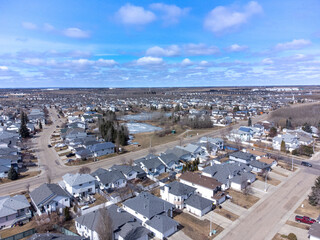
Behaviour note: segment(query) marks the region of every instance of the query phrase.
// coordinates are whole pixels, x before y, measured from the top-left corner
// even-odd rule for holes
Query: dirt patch
[[[281,182],[280,180],[269,177],[268,176],[267,183],[275,186],[276,186],[280,184]],[[263,182],[265,181],[265,178],[261,176],[258,176],[257,174],[256,179],[259,180]]]
[[[248,194],[246,195],[241,192],[240,192],[233,190],[228,190],[228,194],[232,197],[231,202],[240,206],[246,209],[248,209],[254,205],[255,203],[259,201],[259,198],[255,196]]]
[[[192,239],[203,240],[208,239],[212,239],[222,232],[224,229],[220,226],[214,223],[211,223],[212,229],[213,229],[217,230],[216,234],[211,237],[209,237],[210,227],[210,223],[207,219],[203,220],[200,220],[190,214],[182,212],[174,217],[174,221],[175,220],[181,224],[181,229],[186,235]]]
[[[234,221],[239,218],[239,216],[223,208],[219,209],[220,208],[217,208],[213,211],[216,213],[223,216],[224,217],[232,221]]]
[[[314,206],[310,205],[307,199],[305,199],[295,211],[296,214],[304,216],[308,216],[315,219],[319,216],[320,212],[320,207],[318,206]],[[302,206],[303,204],[303,208]]]
[[[306,230],[309,230],[310,228],[310,226],[305,224],[300,223],[288,220],[286,223],[287,224],[291,226]]]

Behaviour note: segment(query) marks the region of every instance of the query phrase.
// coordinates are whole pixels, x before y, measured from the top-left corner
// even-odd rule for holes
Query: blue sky
[[[320,84],[320,0],[292,0],[234,1],[223,0],[201,1],[141,1],[63,0],[27,0],[0,0],[0,87],[159,87],[182,86],[240,86],[291,85]]]

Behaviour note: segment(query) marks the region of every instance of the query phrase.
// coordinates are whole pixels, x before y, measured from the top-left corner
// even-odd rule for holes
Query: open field
[[[244,208],[248,209],[253,206],[257,201],[258,203],[259,198],[255,196],[251,195],[250,194],[246,195],[241,192],[240,192],[233,190],[229,189],[228,192],[228,194],[232,197],[231,202],[240,206]]]
[[[212,228],[216,230],[217,230],[217,234],[211,237],[208,236],[210,231],[210,223],[207,219],[203,220],[200,220],[196,217],[195,217],[188,213],[182,212],[174,217],[174,219],[182,225],[182,229],[179,231],[183,231],[186,235],[192,239],[203,240],[208,239],[212,239],[217,236],[217,235],[223,231],[223,228],[214,223],[212,223]]]

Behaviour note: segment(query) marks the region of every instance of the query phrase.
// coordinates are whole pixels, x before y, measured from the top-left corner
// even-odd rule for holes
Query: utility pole
[[[293,170],[293,156],[291,156],[292,160],[292,172]]]
[[[265,192],[267,192],[267,178],[269,171],[270,170],[268,170],[265,177]]]

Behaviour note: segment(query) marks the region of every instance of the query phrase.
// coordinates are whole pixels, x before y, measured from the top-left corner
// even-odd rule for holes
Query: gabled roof
[[[195,192],[196,188],[194,188],[180,182],[175,181],[168,184],[167,183],[167,187],[169,187],[169,193],[170,193],[176,196],[182,196],[187,195],[191,193]]]
[[[142,226],[137,222],[128,222],[130,223],[126,223],[122,228],[121,226],[121,231],[119,232],[119,236],[120,236],[125,240],[135,240],[143,237],[149,234],[150,232],[149,230]]]
[[[184,172],[180,177],[180,179],[199,185],[206,188],[211,189],[213,190],[222,185],[223,184],[213,178],[207,177],[202,175],[198,173],[190,172]]]
[[[55,184],[50,184],[44,183],[30,193],[30,196],[32,200],[37,206],[41,206],[45,205],[54,199],[55,197],[60,196],[65,198],[69,198],[70,196],[66,191],[62,189],[59,185]]]
[[[4,217],[9,215],[16,214],[18,210],[30,207],[30,205],[28,201],[24,195],[15,195],[17,196],[9,197],[11,196],[1,197],[0,200],[0,217]]]
[[[255,159],[255,156],[253,154],[240,151],[236,151],[238,152],[234,152],[229,155],[230,156],[232,156],[236,158],[241,159],[248,161],[252,161],[250,160]]]
[[[165,233],[172,228],[177,226],[180,224],[171,218],[165,215],[156,215],[151,219],[147,221],[146,220],[146,225],[148,225],[154,229],[155,229],[164,234]]]
[[[89,174],[78,174],[80,173],[73,174],[67,173],[62,177],[63,179],[68,185],[73,186],[74,186],[90,182],[94,182],[95,180],[96,179]]]
[[[164,164],[160,161],[158,157],[154,158],[148,159],[141,161],[141,165],[142,164],[148,169],[156,169],[160,167],[162,165],[164,168]]]
[[[135,221],[135,220],[134,216],[133,216],[127,212],[119,208],[115,205],[111,205],[108,209],[105,209],[107,212],[112,221],[112,226],[114,231],[117,230],[126,223]],[[101,217],[101,214],[99,210],[96,210],[83,215],[75,219],[76,222],[83,226],[85,226],[89,229],[95,231],[97,231]]]
[[[189,205],[190,206],[199,210],[203,210],[209,207],[210,206],[212,206],[213,202],[209,200],[198,195],[194,194],[195,195],[191,195],[189,198],[185,200],[185,204]]]
[[[116,146],[111,142],[105,142],[103,143],[98,143],[91,146],[89,146],[90,150],[93,152],[97,152],[102,150],[111,149],[109,148],[113,148]]]
[[[174,205],[157,197],[153,195],[148,192],[141,192],[137,197],[126,200],[123,204],[129,208],[130,208],[144,216],[150,219],[154,216],[163,213],[161,212],[165,212],[169,209],[173,209]]]
[[[113,183],[120,179],[126,179],[122,172],[118,170],[112,170],[110,171],[100,168],[94,172],[90,175],[96,177],[96,175],[99,179],[99,181],[105,185],[107,185],[111,183]]]
[[[161,155],[160,153],[159,159],[166,164],[166,165],[170,163],[170,162],[179,163],[179,159],[176,155],[172,153],[167,153],[169,154],[162,153]]]

